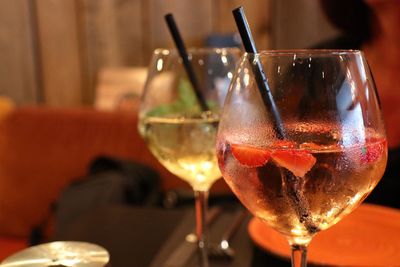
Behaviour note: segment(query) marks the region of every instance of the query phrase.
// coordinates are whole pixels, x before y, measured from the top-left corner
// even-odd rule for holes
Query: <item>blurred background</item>
[[[128,107],[139,95],[146,76],[146,67],[149,63],[153,49],[160,47],[172,47],[172,41],[164,22],[163,15],[169,12],[173,13],[188,46],[241,46],[236,35],[236,27],[230,10],[243,4],[259,49],[307,48],[338,34],[324,18],[317,1],[297,0],[163,0],[0,0],[0,95],[6,97],[17,105],[26,104],[40,104],[59,107],[91,106],[105,110]]]
[[[372,0],[364,1],[314,0],[0,0],[0,261],[15,252],[53,237],[64,232],[59,223],[68,216],[79,219],[77,214],[60,217],[57,213],[65,189],[79,181],[112,177],[111,181],[123,181],[114,178],[110,173],[133,180],[136,189],[146,181],[150,190],[131,190],[144,197],[134,205],[160,206],[168,208],[182,207],[193,201],[192,192],[187,183],[173,175],[156,160],[137,131],[139,102],[153,50],[160,47],[173,48],[173,42],[164,21],[164,14],[172,12],[187,46],[242,46],[231,11],[238,6],[243,6],[259,50],[326,47],[337,48],[360,48],[365,52],[377,83],[384,114],[390,151],[386,176],[375,190],[375,202],[399,208],[398,181],[400,154],[400,129],[399,125],[400,104],[400,90],[396,90],[400,67],[399,50],[400,1]],[[139,248],[140,257],[145,250],[153,257],[150,250],[143,249],[142,238],[138,242],[129,235],[115,236],[115,231],[101,231],[111,235],[110,240],[121,238],[133,244],[114,247],[113,256],[132,259],[132,247]],[[232,195],[224,180],[220,179],[213,185],[211,203],[231,199]],[[327,3],[326,11],[330,10],[337,25],[343,32],[336,30],[328,23],[320,4]],[[94,194],[84,194],[91,204],[91,196],[105,200],[99,204],[113,202],[102,195],[98,196],[94,189]],[[159,234],[158,221],[154,220],[157,237],[162,242],[163,236]],[[90,207],[82,204],[76,205],[84,214]],[[107,189],[120,188],[103,183]],[[154,176],[154,180],[149,179],[149,172]],[[100,162],[104,167],[97,168]]]

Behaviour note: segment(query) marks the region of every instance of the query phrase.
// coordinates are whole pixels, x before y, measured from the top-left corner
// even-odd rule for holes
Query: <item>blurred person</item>
[[[387,167],[383,178],[367,200],[369,202],[400,208],[400,198],[398,194],[400,187],[400,68],[400,1],[396,0],[320,0],[322,9],[331,23],[342,32],[342,36],[317,45],[316,48],[337,49],[358,49],[364,52],[373,74],[378,90],[385,120],[389,152]]]

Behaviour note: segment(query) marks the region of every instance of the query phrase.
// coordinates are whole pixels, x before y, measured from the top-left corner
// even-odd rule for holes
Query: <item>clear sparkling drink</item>
[[[387,157],[386,139],[376,134],[370,128],[367,135],[359,137],[350,135],[343,137],[339,131],[325,125],[322,132],[320,127],[294,127],[288,134],[292,141],[260,138],[252,140],[247,133],[224,132],[217,145],[219,163],[222,174],[231,188],[241,201],[252,213],[283,234],[294,244],[307,244],[315,233],[330,227],[360,204],[376,185],[381,177],[385,169]],[[263,128],[252,128],[252,136],[262,136]]]

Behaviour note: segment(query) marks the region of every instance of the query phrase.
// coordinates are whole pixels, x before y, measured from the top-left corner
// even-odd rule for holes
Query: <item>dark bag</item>
[[[141,164],[130,161],[107,157],[99,157],[90,164],[87,177],[73,183],[64,189],[60,196],[53,206],[53,213],[55,216],[55,230],[58,231],[87,212],[103,205],[115,204],[126,205],[158,205],[161,197],[160,182],[160,178],[157,172],[150,168]],[[41,242],[43,229],[46,222],[32,230],[30,243],[33,245]]]

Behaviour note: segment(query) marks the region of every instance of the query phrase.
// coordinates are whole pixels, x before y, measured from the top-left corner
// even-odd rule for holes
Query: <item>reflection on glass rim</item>
[[[186,49],[189,54],[196,54],[217,53],[224,53],[231,52],[238,53],[242,52],[239,48],[235,47],[190,47]],[[177,54],[177,49],[173,48],[158,48],[154,50],[153,54],[157,55],[162,54],[162,55]]]
[[[264,50],[260,51],[257,53],[251,53],[247,52],[243,54],[246,56],[268,56],[266,55],[277,56],[281,55],[283,56],[296,54],[297,55],[353,55],[362,54],[362,50],[358,50],[334,49],[289,49],[285,50]]]

